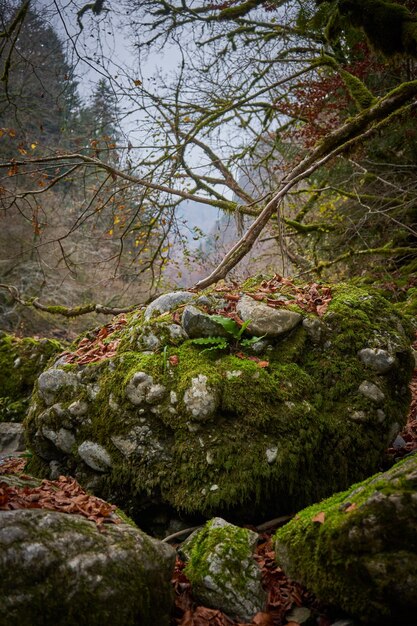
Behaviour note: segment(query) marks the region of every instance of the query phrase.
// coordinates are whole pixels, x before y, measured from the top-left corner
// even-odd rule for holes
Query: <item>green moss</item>
[[[302,511],[288,524],[276,533],[277,559],[288,575],[300,581],[315,593],[320,600],[332,603],[367,623],[377,624],[394,623],[406,614],[411,617],[415,608],[415,586],[417,582],[417,569],[415,560],[417,509],[415,497],[417,457],[403,460],[386,473],[373,476],[349,489]],[[322,523],[313,520],[319,513]],[[409,599],[414,593],[414,600],[407,606]]]
[[[219,561],[225,563],[225,574],[227,577],[223,582],[225,588],[233,582],[233,586],[237,591],[245,589],[246,581],[242,573],[242,564],[251,556],[249,530],[231,525],[216,526],[212,523],[216,520],[210,520],[203,529],[195,534],[187,545],[187,564],[184,570],[196,590],[204,585],[204,578],[214,575],[209,568],[212,555],[215,554]],[[221,585],[222,581],[216,575],[216,583]]]
[[[30,395],[37,377],[46,366],[51,357],[62,350],[62,345],[56,340],[46,339],[42,340],[28,337],[21,338],[1,333],[0,338],[0,421],[22,421],[27,408]]]

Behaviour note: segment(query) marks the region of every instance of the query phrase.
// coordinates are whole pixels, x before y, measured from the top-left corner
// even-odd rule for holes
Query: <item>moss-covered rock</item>
[[[27,337],[21,338],[4,333],[0,330],[0,422],[21,422],[24,418],[35,381],[53,355],[62,350],[61,344],[56,340]]]
[[[101,626],[108,623],[117,626],[140,626],[168,625],[172,602],[171,578],[176,552],[170,547],[155,540],[128,524],[106,525],[100,529],[92,522],[80,516],[42,510],[31,510],[0,511],[0,594],[2,601],[1,625],[12,624],[27,626],[41,623],[45,626]]]
[[[408,383],[413,365],[409,337],[399,314],[385,299],[366,290],[346,285],[333,286],[333,298],[322,318],[297,306],[298,291],[284,284],[286,307],[303,318],[294,329],[282,335],[266,337],[257,357],[250,356],[252,338],[233,329],[229,337],[187,339],[181,326],[182,310],[191,303],[207,313],[227,312],[242,294],[216,290],[200,299],[197,294],[172,312],[136,312],[112,327],[119,329],[110,335],[98,332],[95,344],[84,343],[68,357],[70,363],[59,362],[40,377],[25,426],[33,453],[32,470],[47,476],[52,462],[103,497],[119,502],[144,527],[145,511],[166,510],[209,517],[213,514],[247,520],[290,512],[344,488],[378,470],[384,450],[405,421],[409,400]],[[77,364],[77,354],[96,354],[99,346],[103,356],[96,362]],[[385,358],[383,372],[374,366],[365,349]],[[244,288],[246,293],[258,292],[256,281]],[[106,359],[105,342],[111,343],[113,356]],[[275,291],[273,296],[282,302],[284,296]]]
[[[266,595],[261,583],[261,570],[252,556],[259,536],[250,530],[232,525],[220,518],[214,518],[208,522],[202,530],[197,531],[181,545],[181,554],[187,562],[185,571],[192,585],[193,595],[197,600],[207,606],[220,609],[233,618],[246,622],[250,622],[256,613],[265,610],[266,600]]]
[[[287,575],[305,585],[316,594],[319,599],[336,606],[358,618],[364,623],[383,625],[403,624],[410,626],[415,624],[417,603],[417,454],[402,461],[385,473],[378,474],[349,489],[302,511],[276,534],[276,559]]]

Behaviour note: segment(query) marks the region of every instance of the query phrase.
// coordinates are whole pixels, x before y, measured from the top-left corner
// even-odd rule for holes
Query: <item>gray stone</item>
[[[111,457],[103,446],[91,441],[84,441],[78,448],[78,453],[84,462],[95,471],[104,472],[111,468],[112,462]]]
[[[391,370],[395,364],[395,357],[390,354],[386,350],[380,349],[376,349],[366,348],[358,351],[358,356],[361,361],[365,366],[370,368],[380,374],[384,374]]]
[[[135,405],[138,406],[145,402],[146,395],[153,383],[153,378],[149,375],[142,371],[140,372],[136,372],[130,380],[126,387],[125,393],[130,402]]]
[[[239,315],[244,322],[250,320],[250,323],[246,329],[249,334],[256,336],[276,337],[288,332],[296,327],[303,319],[301,314],[285,309],[274,309],[261,302],[256,301],[251,297],[244,295],[239,301],[237,305],[237,311]]]
[[[2,613],[1,624],[15,624],[21,626],[32,626],[36,624],[68,626],[90,626],[94,624],[113,624],[117,626],[136,624],[168,626],[173,598],[170,580],[175,559],[175,551],[169,546],[149,537],[129,524],[106,524],[99,528],[92,522],[80,516],[35,509],[31,510],[1,511],[0,546],[0,596],[2,600]]]
[[[393,442],[392,445],[392,447],[398,450],[404,448],[406,445],[406,441],[399,435],[397,435],[397,436]]]
[[[186,340],[188,337],[187,333],[184,330],[179,324],[170,324],[166,326],[171,340],[175,342],[177,342],[182,340]]]
[[[0,422],[0,454],[5,455],[25,450],[25,446],[23,425],[19,423],[9,422]]]
[[[75,443],[75,437],[73,433],[65,428],[60,428],[56,434],[56,439],[55,443],[56,447],[63,451],[65,453],[70,454]]]
[[[299,607],[294,607],[290,612],[285,615],[286,619],[290,622],[295,622],[300,625],[308,622],[312,615],[311,610],[306,607],[301,606]]]
[[[211,337],[228,337],[230,336],[221,324],[218,323],[211,317],[194,306],[189,305],[184,308],[181,322],[184,330],[190,338]]]
[[[186,410],[195,420],[202,421],[206,420],[213,416],[217,408],[219,399],[217,394],[213,387],[209,385],[207,376],[200,374],[191,380],[191,385],[184,394],[184,402]]]
[[[161,343],[160,339],[152,332],[144,333],[140,336],[139,344],[141,349],[151,351],[156,351],[160,347]]]
[[[68,410],[71,415],[75,417],[80,417],[85,415],[88,411],[88,406],[87,402],[83,401],[74,401],[68,408]]]
[[[253,553],[258,537],[256,533],[233,525],[220,518],[214,518],[207,523],[203,530],[197,531],[186,540],[181,547],[181,552],[188,561],[187,568],[187,573],[192,584],[194,596],[203,604],[223,611],[232,617],[244,622],[251,622],[254,615],[264,610],[266,602],[266,595],[261,583],[261,572],[253,557]],[[198,542],[198,548],[194,558],[194,548]]]
[[[41,374],[38,379],[38,388],[39,394],[47,406],[52,406],[64,390],[69,388],[72,392],[76,390],[77,386],[77,380],[75,374],[59,369],[50,369]]]
[[[150,404],[155,404],[159,402],[164,398],[166,394],[166,389],[164,385],[158,384],[152,384],[149,388],[146,394],[146,401]]]
[[[144,315],[145,320],[150,320],[155,315],[159,315],[163,313],[168,312],[183,304],[184,304],[196,298],[196,294],[184,291],[185,292],[180,291],[176,292],[173,292],[161,295],[146,307]]]
[[[381,403],[384,401],[385,397],[384,393],[381,391],[377,385],[369,381],[363,381],[359,387],[359,391],[362,395],[376,403]]]
[[[278,449],[276,446],[272,446],[274,447],[267,448],[266,453],[267,462],[270,464],[274,463],[276,460],[278,453]]]
[[[305,318],[302,323],[303,326],[312,342],[315,344],[319,344],[321,342],[324,332],[325,327],[323,323],[319,319],[315,318]]]

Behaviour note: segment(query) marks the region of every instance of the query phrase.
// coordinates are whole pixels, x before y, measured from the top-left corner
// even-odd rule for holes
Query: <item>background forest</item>
[[[96,303],[116,310],[146,301],[151,294],[171,286],[205,285],[227,275],[236,280],[255,273],[270,272],[321,280],[351,278],[376,284],[398,301],[416,286],[416,236],[417,152],[416,134],[417,44],[416,1],[287,1],[169,2],[162,0],[120,3],[66,3],[1,0],[0,49],[0,222],[0,302],[3,328],[24,333],[61,333],[69,319],[50,316],[43,305],[83,306],[92,312]],[[92,316],[70,323],[70,333],[93,324]],[[35,310],[22,307],[35,299]],[[211,210],[212,226],[205,215]]]

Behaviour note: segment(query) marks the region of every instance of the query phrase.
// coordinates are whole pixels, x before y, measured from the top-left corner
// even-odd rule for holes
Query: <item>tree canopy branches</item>
[[[246,0],[207,3],[178,0],[147,0],[122,4],[118,16],[130,29],[139,57],[138,66],[112,69],[108,59],[102,62],[101,78],[88,105],[79,101],[74,75],[56,35],[54,42],[63,89],[37,70],[49,98],[49,134],[46,139],[42,117],[29,119],[22,109],[15,109],[25,131],[17,135],[8,112],[0,120],[7,147],[1,154],[0,198],[4,213],[19,215],[35,229],[31,248],[38,256],[55,242],[70,275],[87,262],[76,251],[73,236],[89,228],[96,238],[94,247],[103,246],[103,258],[130,280],[165,264],[173,252],[172,235],[182,239],[179,217],[183,200],[214,207],[233,215],[246,216],[246,233],[225,255],[216,269],[196,285],[201,288],[227,275],[246,254],[266,227],[268,238],[279,241],[282,254],[297,266],[319,272],[347,259],[354,263],[354,250],[371,250],[370,256],[391,256],[400,263],[413,254],[415,226],[411,208],[417,197],[415,135],[417,76],[415,65],[416,6],[414,1],[390,2],[383,0],[350,1]],[[78,8],[72,19],[83,19],[84,27],[98,17],[110,26],[113,16],[101,1]],[[57,233],[48,239],[47,232],[54,220],[43,199],[53,205],[58,194],[71,206]],[[146,73],[146,60],[155,50],[178,60],[173,71]],[[25,55],[32,66],[47,67],[44,52],[35,48]],[[17,63],[26,35],[23,29],[10,51]],[[40,22],[29,10],[25,19],[29,33]],[[12,72],[8,91],[16,95],[21,84]],[[130,119],[135,120],[133,133],[125,130]]]

